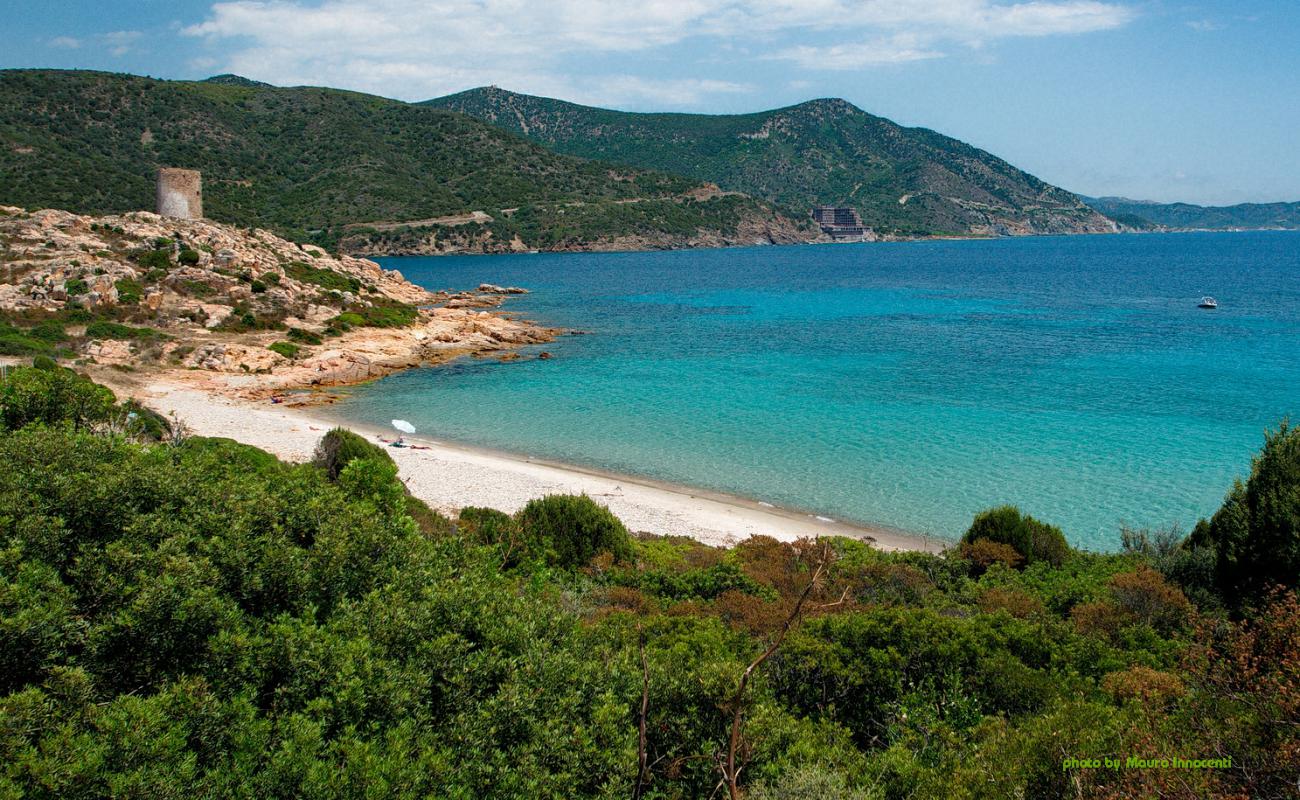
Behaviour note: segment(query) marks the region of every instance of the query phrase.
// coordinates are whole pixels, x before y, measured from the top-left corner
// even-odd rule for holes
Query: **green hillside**
[[[1116,197],[1084,198],[1091,207],[1113,218],[1122,220],[1132,218],[1144,223],[1134,227],[1188,230],[1274,229],[1300,229],[1300,202],[1247,203],[1230,206],[1203,206],[1185,203],[1173,203],[1167,204]]]
[[[710,182],[803,211],[816,204],[840,204],[858,207],[865,222],[882,232],[906,235],[1040,233],[1111,231],[1110,223],[1070,193],[1045,183],[986,152],[930,130],[903,127],[836,99],[815,100],[783,109],[743,115],[647,114],[620,112],[509,92],[494,87],[476,89],[425,102],[429,106],[464,112],[568,154],[663,170]]]
[[[204,172],[205,213],[216,221],[265,227],[295,238],[335,244],[348,224],[424,220],[479,210],[501,219],[500,209],[519,209],[524,219],[552,219],[567,205],[582,204],[582,224],[567,231],[567,241],[542,240],[542,225],[505,225],[497,233],[507,240],[519,233],[525,246],[571,245],[595,239],[634,235],[662,239],[707,230],[725,233],[748,215],[771,217],[772,211],[749,199],[726,198],[726,203],[684,198],[697,182],[653,171],[619,168],[561,155],[462,115],[362,94],[322,88],[277,88],[227,75],[207,82],[177,82],[86,71],[0,70],[0,204],[61,208],[81,213],[100,214],[154,208],[154,172],[160,165],[193,168]],[[625,213],[628,200],[639,201],[636,216]]]

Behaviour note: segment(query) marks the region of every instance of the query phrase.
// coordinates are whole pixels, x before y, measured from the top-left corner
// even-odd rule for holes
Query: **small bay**
[[[955,539],[980,509],[1006,502],[1062,527],[1073,544],[1102,551],[1118,547],[1120,525],[1187,527],[1216,509],[1235,476],[1244,476],[1266,428],[1300,412],[1300,232],[1251,232],[1057,237],[635,253],[393,258],[380,260],[427,288],[471,288],[483,282],[526,286],[533,293],[508,300],[504,310],[587,333],[545,345],[555,358],[507,363],[475,359],[403,373],[351,390],[333,413],[362,423],[408,418],[426,436],[722,491],[840,519]],[[1204,293],[1219,298],[1217,311],[1196,308]]]

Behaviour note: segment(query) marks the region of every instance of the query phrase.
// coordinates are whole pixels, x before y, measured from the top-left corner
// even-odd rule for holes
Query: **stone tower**
[[[201,175],[199,171],[175,168],[160,168],[157,177],[157,213],[162,216],[190,219],[198,219],[203,217],[202,206]]]

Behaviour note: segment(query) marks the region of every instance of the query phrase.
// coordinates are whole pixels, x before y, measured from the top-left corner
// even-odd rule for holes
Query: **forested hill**
[[[1089,205],[1107,215],[1141,228],[1165,228],[1177,230],[1290,229],[1300,229],[1300,202],[1246,203],[1229,206],[1203,206],[1185,203],[1162,203],[1132,200],[1119,197],[1084,198]]]
[[[652,246],[680,246],[702,236],[726,244],[736,237],[791,239],[811,235],[811,224],[789,220],[762,203],[738,196],[714,197],[696,181],[649,170],[614,167],[555,153],[467,116],[368,95],[322,88],[277,88],[227,75],[205,82],[162,81],[127,75],[80,71],[0,70],[0,203],[102,214],[154,208],[154,172],[160,165],[193,168],[204,173],[205,213],[217,221],[268,228],[285,235],[329,245],[342,241],[360,252],[433,251],[449,245],[468,249],[583,248],[630,241]],[[436,220],[483,211],[473,222]]]
[[[1052,186],[984,151],[931,130],[905,127],[865,112],[842,99],[821,99],[782,109],[742,115],[644,114],[600,109],[488,87],[427,101],[426,105],[463,112],[566,153],[673,172],[803,210],[820,203],[856,206],[866,223],[882,233],[905,235],[1112,232],[1112,223],[1065,190]]]

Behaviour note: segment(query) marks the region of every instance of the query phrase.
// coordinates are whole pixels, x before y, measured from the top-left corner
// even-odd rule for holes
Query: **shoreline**
[[[453,515],[466,506],[488,506],[512,514],[529,500],[549,494],[586,494],[607,506],[634,532],[686,536],[711,545],[730,546],[757,534],[787,541],[824,534],[870,540],[879,549],[939,552],[949,541],[885,528],[844,522],[735,495],[417,436],[405,437],[418,448],[387,448],[412,494],[442,513]],[[319,439],[332,427],[346,427],[373,441],[396,433],[372,425],[360,424],[318,411],[320,407],[297,407],[232,397],[157,375],[129,384],[106,375],[97,378],[110,384],[122,399],[131,396],[166,416],[176,415],[194,435],[229,438],[267,450],[286,461],[308,462]]]

